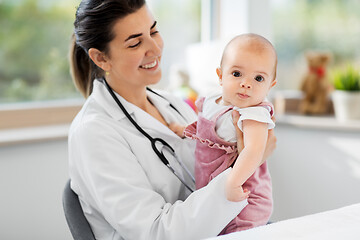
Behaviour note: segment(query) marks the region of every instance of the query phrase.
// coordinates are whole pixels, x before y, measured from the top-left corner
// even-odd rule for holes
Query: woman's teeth
[[[147,69],[149,69],[155,67],[157,63],[157,60],[153,61],[155,62],[148,64],[139,66],[142,68]]]

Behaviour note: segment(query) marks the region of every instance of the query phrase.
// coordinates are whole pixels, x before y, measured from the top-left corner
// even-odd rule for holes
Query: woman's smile
[[[145,69],[150,69],[155,70],[157,68],[159,64],[158,65],[158,61],[156,58],[154,61],[140,66],[140,68]]]

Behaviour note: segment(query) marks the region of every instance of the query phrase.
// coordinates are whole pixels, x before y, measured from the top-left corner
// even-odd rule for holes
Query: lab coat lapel
[[[115,94],[128,112],[132,116],[139,126],[140,126],[146,131],[159,133],[159,135],[165,134],[170,135],[174,134],[172,131],[150,115],[141,109],[134,105],[126,101],[119,95],[116,92]],[[92,96],[103,108],[107,113],[115,119],[121,121],[125,119],[127,120],[125,114],[121,110],[112,97],[102,82],[95,80],[93,84],[94,84]],[[156,98],[156,103],[166,107],[170,104],[164,99],[158,96],[153,96],[153,93],[149,93],[152,99]]]
[[[127,117],[125,115],[119,107],[108,91],[103,83],[97,80],[94,80],[93,85],[93,91],[91,95],[91,96],[103,109],[106,112],[113,118],[116,120],[120,120]],[[119,100],[124,106],[129,113],[130,114],[132,114],[133,110],[129,107],[127,102],[120,96],[115,92],[114,92],[116,96],[117,96]]]

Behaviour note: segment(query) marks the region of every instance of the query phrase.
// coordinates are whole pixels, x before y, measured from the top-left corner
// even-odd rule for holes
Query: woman
[[[215,236],[246,206],[247,201],[231,202],[225,198],[225,185],[230,169],[221,174],[202,189],[191,193],[193,182],[187,171],[193,172],[194,158],[194,142],[179,137],[169,128],[171,123],[188,124],[196,119],[195,113],[183,102],[166,93],[159,94],[147,90],[145,86],[157,83],[161,77],[160,65],[163,43],[155,21],[144,1],[128,0],[83,0],[76,12],[74,40],[71,50],[71,66],[74,83],[87,99],[82,109],[72,123],[69,135],[69,164],[72,189],[78,194],[84,212],[97,239],[199,239]],[[154,138],[161,138],[174,149],[182,166],[176,162],[174,156],[165,151],[166,158],[174,169],[178,177],[165,165],[155,151],[164,149],[162,144],[157,143],[154,150],[146,134]],[[274,135],[270,134],[266,155],[273,151],[275,143]],[[129,116],[145,131],[145,135],[129,121]],[[120,102],[128,112],[128,117],[119,107],[116,101]]]

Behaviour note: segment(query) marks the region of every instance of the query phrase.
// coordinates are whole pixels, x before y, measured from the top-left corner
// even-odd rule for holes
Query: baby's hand
[[[231,174],[230,174],[227,180],[226,185],[226,194],[227,200],[234,202],[239,202],[248,198],[249,197],[250,191],[247,189],[243,189],[242,186],[232,180],[232,178]]]
[[[186,137],[184,135],[184,131],[186,127],[186,126],[181,125],[176,123],[170,123],[169,125],[169,129],[171,130],[180,137],[182,138]]]

